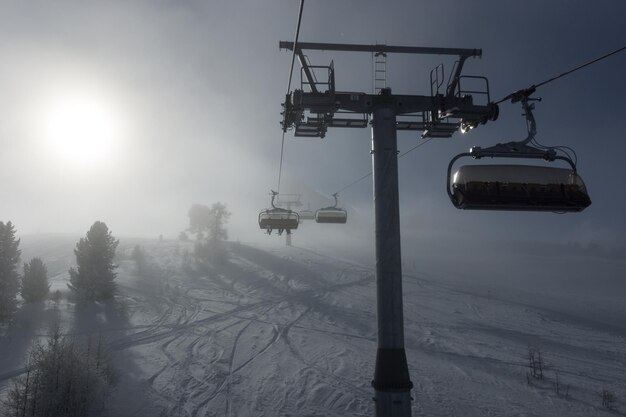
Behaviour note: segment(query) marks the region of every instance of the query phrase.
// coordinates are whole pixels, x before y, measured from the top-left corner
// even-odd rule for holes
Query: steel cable
[[[290,93],[291,86],[296,53],[301,23],[303,8],[304,0],[301,0],[300,5],[297,23],[291,63],[290,70],[288,85],[286,95]],[[285,135],[285,131],[283,130],[281,142],[281,148],[280,157],[278,178],[277,187],[277,192],[280,193],[280,189],[282,173],[283,158],[284,152]]]

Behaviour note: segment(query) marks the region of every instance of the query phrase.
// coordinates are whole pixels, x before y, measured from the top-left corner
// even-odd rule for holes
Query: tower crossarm
[[[427,120],[408,126],[398,126],[402,130],[420,130],[427,131],[445,118],[456,119],[458,123],[462,123],[473,126],[484,123],[497,117],[497,106],[492,103],[481,105],[474,104],[472,96],[453,96],[397,95],[383,94],[375,95],[358,92],[337,92],[317,93],[294,90],[291,106],[291,112],[303,115],[308,112],[311,117],[292,118],[293,123],[292,127],[296,127],[296,136],[324,137],[327,127],[367,127],[365,115],[372,113],[376,108],[383,107],[394,109],[396,115],[419,113],[427,113],[435,116]],[[451,131],[456,130],[457,125]]]
[[[341,44],[279,41],[279,48],[294,51],[302,67],[302,87],[289,92],[285,97],[282,125],[283,131],[294,128],[296,137],[325,137],[328,127],[368,127],[367,117],[380,107],[392,109],[397,116],[407,115],[418,116],[420,120],[399,120],[397,126],[398,130],[424,130],[424,137],[449,137],[459,128],[466,130],[496,119],[498,115],[498,106],[489,101],[489,87],[486,77],[461,76],[462,69],[467,58],[482,56],[482,49],[423,47],[397,46],[378,44],[373,45],[355,44]],[[333,62],[328,66],[315,66],[310,64],[304,54],[305,50],[359,52],[367,52],[375,54],[411,54],[456,56],[457,60],[445,94],[421,95],[394,95],[389,88],[383,88],[379,94],[368,94],[361,92],[342,92],[335,89],[335,78]],[[484,80],[484,91],[462,88],[460,84],[462,79],[475,79]],[[486,97],[486,104],[476,104],[473,99],[476,94]],[[323,80],[316,76],[315,71],[327,73]]]
[[[309,42],[298,42],[296,54],[300,50],[342,51],[355,52],[372,52],[416,54],[435,55],[455,55],[462,58],[475,57],[482,57],[482,49],[450,48],[427,47],[393,46],[381,44],[370,45],[356,44],[317,43]],[[293,51],[293,42],[287,41],[279,41],[279,48]]]

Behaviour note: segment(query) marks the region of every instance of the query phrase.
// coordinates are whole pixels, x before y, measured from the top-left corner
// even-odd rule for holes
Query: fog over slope
[[[31,256],[41,256],[51,267],[52,286],[65,293],[61,301],[22,307],[15,325],[3,339],[0,366],[0,392],[6,392],[10,377],[19,375],[29,344],[41,337],[54,319],[60,320],[69,335],[104,334],[120,376],[107,410],[114,416],[273,415],[371,416],[373,409],[370,386],[376,349],[375,282],[372,268],[349,259],[352,253],[279,246],[270,250],[239,243],[229,244],[229,261],[190,275],[185,253],[194,244],[168,240],[122,239],[118,253],[118,294],[115,301],[81,306],[67,296],[67,273],[55,269],[72,258],[68,236],[24,237],[24,250]],[[496,261],[489,276],[476,268],[464,268],[464,262],[442,262],[424,253],[430,259],[433,272],[405,260],[404,288],[406,349],[413,383],[413,414],[430,416],[539,415],[589,416],[602,414],[599,393],[606,388],[621,393],[626,387],[624,339],[626,335],[625,308],[615,297],[614,283],[601,274],[594,276],[595,293],[590,294],[591,285],[569,285],[559,293],[542,285],[542,279],[552,275],[566,283],[569,278],[553,271],[519,270],[509,277]],[[545,361],[544,380],[526,379],[528,347],[540,350]],[[138,243],[146,250],[151,273],[140,275],[130,253]],[[607,262],[624,269],[624,261],[595,258],[591,262]],[[538,257],[530,251],[517,255],[527,261]],[[562,388],[559,395],[554,389],[557,373]]]

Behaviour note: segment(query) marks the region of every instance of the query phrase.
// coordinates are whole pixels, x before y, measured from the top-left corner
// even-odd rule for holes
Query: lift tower
[[[467,130],[497,118],[498,106],[490,101],[487,78],[460,75],[467,57],[481,57],[481,50],[399,46],[310,43],[294,42],[280,41],[279,48],[293,51],[298,56],[301,67],[301,88],[288,93],[285,98],[282,125],[283,130],[293,129],[296,137],[325,137],[328,127],[363,128],[372,125],[372,154],[376,241],[376,265],[378,344],[374,378],[371,384],[375,390],[375,408],[377,417],[411,417],[411,391],[412,385],[409,375],[404,345],[404,339],[397,155],[397,130],[422,130],[422,137],[449,137],[459,128]],[[378,55],[400,53],[408,54],[451,55],[458,57],[445,90],[439,93],[444,81],[437,68],[431,72],[431,95],[393,95],[390,88],[382,88],[377,95],[358,92],[341,92],[336,90],[333,62],[328,66],[312,66],[304,54],[305,50],[366,52]],[[461,85],[470,78],[483,84],[483,90],[464,90]],[[474,95],[482,95],[484,104],[474,104]],[[398,120],[397,116],[411,116],[411,120]]]

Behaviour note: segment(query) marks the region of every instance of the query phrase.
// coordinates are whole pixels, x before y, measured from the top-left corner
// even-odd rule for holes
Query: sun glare
[[[120,122],[112,107],[108,106],[106,101],[94,96],[76,94],[78,95],[68,95],[52,100],[47,104],[41,132],[49,153],[63,162],[76,167],[85,168],[98,166],[113,158],[120,140],[121,130]]]

